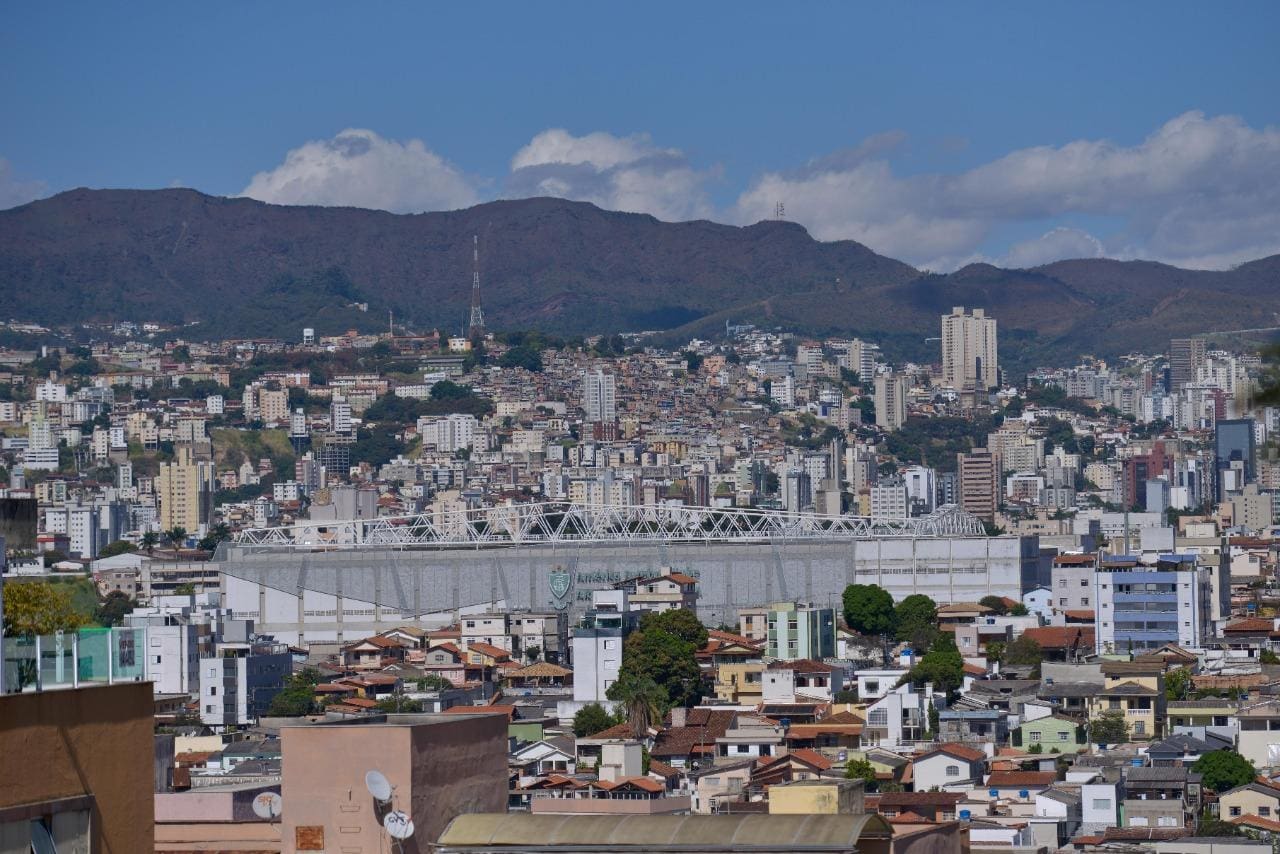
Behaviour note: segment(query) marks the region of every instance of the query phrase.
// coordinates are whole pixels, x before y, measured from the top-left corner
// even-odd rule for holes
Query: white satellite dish
[[[413,835],[415,827],[412,819],[402,811],[397,810],[388,813],[384,818],[383,823],[384,828],[390,837],[399,840],[407,839]]]
[[[268,791],[257,794],[252,803],[253,811],[258,817],[268,821],[278,818],[282,813],[282,799],[279,793],[272,791]]]
[[[391,800],[392,794],[392,786],[385,776],[380,771],[374,770],[369,770],[365,776],[365,783],[368,790],[375,800],[384,803]]]

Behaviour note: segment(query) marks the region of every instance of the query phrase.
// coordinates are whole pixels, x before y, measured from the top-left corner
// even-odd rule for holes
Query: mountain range
[[[479,236],[482,301],[490,329],[537,329],[569,335],[662,329],[671,341],[720,332],[728,320],[808,333],[860,335],[878,342],[891,357],[937,360],[939,316],[957,305],[982,308],[999,320],[1002,363],[1024,367],[1072,362],[1084,353],[1112,357],[1134,351],[1163,352],[1170,337],[1280,326],[1280,255],[1254,261],[1228,271],[1186,270],[1148,261],[1074,260],[1024,270],[974,264],[945,275],[923,272],[852,241],[819,242],[796,223],[768,220],[743,228],[704,221],[668,223],[647,215],[606,211],[587,203],[541,198],[491,202],[464,210],[407,215],[353,208],[282,206],[185,190],[75,190],[0,212],[0,297],[8,317],[50,324],[122,320],[199,323],[183,332],[189,338],[277,336],[296,339],[305,325],[325,335],[350,328],[385,329],[389,311],[399,325],[456,331],[466,323],[471,290],[473,236]]]

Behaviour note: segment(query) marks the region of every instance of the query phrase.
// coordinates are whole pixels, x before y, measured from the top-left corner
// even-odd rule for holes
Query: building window
[[[1260,817],[1270,817],[1271,813],[1271,808],[1267,806],[1258,806],[1258,813]]]
[[[1042,732],[1038,731],[1031,731],[1029,734],[1029,740],[1033,743],[1037,743],[1041,741],[1042,737]]]
[[[1093,799],[1092,806],[1093,810],[1111,810],[1111,801],[1108,799]]]
[[[1086,588],[1090,585],[1087,579],[1080,581],[1080,585],[1082,588]]]
[[[957,765],[948,765],[946,768],[946,777],[960,777],[960,767]]]
[[[1241,815],[1241,807],[1237,806],[1231,806],[1229,812],[1231,817],[1237,817]]]
[[[1062,731],[1058,733],[1059,741],[1064,742],[1069,741],[1070,734],[1066,731]]]
[[[1133,725],[1133,731],[1135,735],[1145,735],[1145,722],[1141,721],[1135,721]]]
[[[1086,606],[1090,604],[1089,599],[1086,597],[1082,597],[1081,601],[1082,605]]]

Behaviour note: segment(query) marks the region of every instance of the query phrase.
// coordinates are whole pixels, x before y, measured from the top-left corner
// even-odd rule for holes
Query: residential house
[[[868,796],[866,800],[867,810],[874,809],[887,818],[892,819],[906,813],[912,813],[931,822],[955,821],[958,816],[958,805],[965,797],[965,793],[955,792],[945,792],[915,791],[905,792],[883,793],[877,796]]]
[[[661,567],[657,576],[630,579],[614,584],[617,588],[627,590],[631,609],[659,613],[669,610],[683,608],[696,613],[697,607],[697,579],[687,574],[668,567]]]
[[[1224,698],[1207,698],[1199,700],[1172,700],[1167,703],[1168,726],[1171,733],[1183,733],[1204,739],[1210,734],[1236,742],[1240,729],[1237,713],[1239,709],[1239,702]]]
[[[716,812],[721,800],[739,800],[742,794],[747,788],[756,762],[755,758],[747,758],[736,762],[715,765],[689,772],[687,776],[691,792],[693,813],[708,814]]]
[[[1184,767],[1129,767],[1124,770],[1124,789],[1123,814],[1126,827],[1177,828],[1193,826],[1201,806],[1200,776]]]
[[[1057,784],[1033,793],[1034,811],[1028,822],[1035,846],[1057,851],[1074,836],[1082,821],[1081,788],[1066,784]]]
[[[1089,719],[1098,720],[1104,712],[1122,712],[1129,726],[1130,738],[1141,741],[1159,737],[1163,731],[1166,715],[1166,702],[1163,671],[1163,665],[1157,662],[1133,662],[1105,661],[1100,665],[1104,680],[1103,688],[1089,701]]]
[[[1087,749],[1088,744],[1085,728],[1079,721],[1065,716],[1056,714],[1025,721],[1011,731],[1011,745],[1027,750],[1033,749],[1038,746],[1043,754],[1067,753],[1077,753]]]
[[[984,752],[969,746],[958,744],[944,744],[917,757],[912,764],[912,781],[917,792],[928,791],[935,788],[955,791],[971,789],[982,782],[987,756]]]
[[[792,723],[786,733],[786,740],[789,750],[808,749],[814,750],[828,757],[840,760],[847,759],[848,755],[860,748],[864,721],[849,711],[842,711],[812,723]]]
[[[772,719],[753,715],[737,715],[731,727],[727,728],[723,735],[715,739],[715,762],[727,764],[748,757],[758,758],[775,756],[785,751],[785,729]]]
[[[864,744],[874,746],[893,746],[921,739],[929,726],[929,709],[934,705],[934,697],[931,688],[927,685],[924,693],[916,691],[912,685],[908,684],[896,688],[869,706],[862,739]]]
[[[1238,752],[1256,766],[1265,767],[1276,765],[1280,760],[1280,700],[1270,699],[1238,709],[1237,713],[1239,727]]]
[[[508,759],[509,766],[518,771],[522,780],[532,781],[533,778],[554,774],[572,775],[576,773],[576,756],[573,749],[572,740],[567,738],[557,738],[522,744],[512,751]]]
[[[1022,636],[1036,642],[1040,647],[1047,661],[1073,662],[1094,654],[1095,641],[1093,625],[1077,625],[1047,626],[1025,629]]]
[[[688,709],[676,708],[670,711],[669,725],[658,733],[650,750],[651,757],[678,768],[691,768],[697,763],[709,763],[715,761],[718,755],[718,741],[734,723],[738,713],[732,710],[700,706]]]
[[[984,708],[969,709],[956,706],[939,712],[939,737],[954,741],[1006,743],[1009,736],[1009,713],[1003,710]]]
[[[1175,734],[1149,745],[1146,752],[1151,765],[1157,767],[1192,766],[1203,754],[1221,749],[1233,750],[1235,746],[1233,741],[1210,735],[1203,740],[1186,734]]]
[[[341,660],[344,667],[355,669],[379,669],[389,663],[399,661],[405,661],[408,646],[398,639],[394,639],[382,636],[373,636],[344,646],[341,650]]]
[[[811,659],[777,661],[770,664],[763,674],[762,694],[764,702],[796,702],[802,700],[812,700],[830,702],[843,685],[843,669]]]
[[[990,774],[984,784],[990,796],[997,799],[1027,803],[1032,803],[1036,794],[1047,789],[1055,783],[1057,776],[1055,771],[1000,771]]]
[[[744,662],[724,663],[716,666],[715,673],[714,689],[717,700],[734,705],[755,705],[763,701],[763,680],[765,665],[762,660]]]
[[[1274,821],[1280,819],[1280,789],[1269,782],[1263,782],[1265,778],[1232,789],[1219,795],[1218,801],[1220,817],[1228,820],[1246,816],[1255,816]]]

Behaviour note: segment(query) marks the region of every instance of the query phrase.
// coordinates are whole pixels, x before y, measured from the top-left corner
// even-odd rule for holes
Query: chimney
[[[670,712],[672,728],[686,726],[687,718],[687,708],[683,707],[673,707]]]

